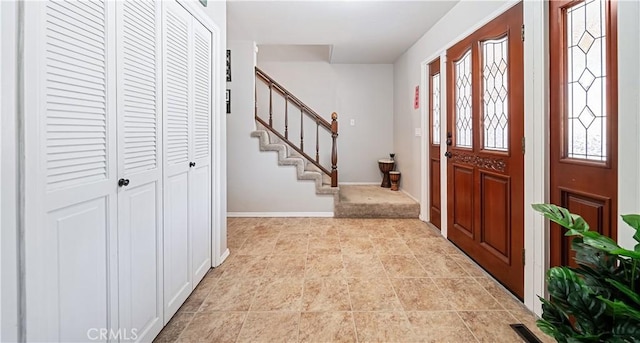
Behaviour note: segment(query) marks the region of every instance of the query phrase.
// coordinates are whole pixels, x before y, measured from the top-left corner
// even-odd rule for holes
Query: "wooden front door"
[[[617,188],[617,40],[616,2],[604,0],[554,1],[549,2],[550,40],[550,169],[551,202],[582,216],[593,229],[616,240]],[[550,262],[552,266],[563,265],[574,265],[569,237],[565,237],[563,228],[553,224],[550,233]]]
[[[521,34],[523,5],[519,3],[451,48],[447,52],[447,104],[448,184],[448,238],[464,251],[519,297],[523,298],[523,225],[524,162],[523,45]]]
[[[430,205],[430,222],[439,229],[441,228],[441,192],[440,161],[440,126],[441,121],[440,116],[440,98],[441,94],[440,89],[441,80],[440,75],[440,59],[438,58],[429,64],[428,83],[429,81],[429,119],[430,127],[429,159]]]

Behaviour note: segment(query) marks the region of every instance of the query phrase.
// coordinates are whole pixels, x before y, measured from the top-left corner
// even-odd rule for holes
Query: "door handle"
[[[189,167],[195,167],[196,166],[196,162],[190,162],[189,165]]]
[[[123,186],[125,187],[129,185],[130,181],[131,180],[127,179],[122,178],[118,180],[118,185],[119,187],[123,187]]]
[[[446,152],[445,152],[444,156],[448,158],[451,158],[452,157],[452,153],[448,151]]]

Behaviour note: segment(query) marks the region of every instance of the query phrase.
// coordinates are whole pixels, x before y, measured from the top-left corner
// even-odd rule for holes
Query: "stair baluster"
[[[328,175],[331,179],[331,187],[338,187],[337,158],[337,139],[338,135],[337,114],[332,112],[332,123],[328,122],[278,83],[258,68],[256,66],[255,71],[256,78],[255,97],[255,119],[269,131],[284,143],[288,145],[302,157],[319,169],[320,172]],[[311,117],[316,123],[316,150],[315,159],[304,152],[304,117]],[[289,140],[289,122],[288,108],[290,104],[300,109],[300,144],[298,145]],[[273,103],[274,91],[280,95],[285,102],[284,107],[284,133],[273,127],[274,104]],[[321,131],[331,135],[331,166],[323,166],[320,162],[320,140],[319,136]],[[258,102],[259,97],[257,81],[261,81],[269,87],[269,98],[268,121],[263,119],[266,115],[260,116]],[[275,112],[278,112],[281,107],[277,107]],[[324,130],[319,130],[321,126]]]

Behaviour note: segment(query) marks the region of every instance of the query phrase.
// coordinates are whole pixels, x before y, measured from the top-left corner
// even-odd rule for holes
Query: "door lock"
[[[444,153],[445,157],[450,158],[452,157],[452,153],[448,151]]]
[[[447,135],[446,144],[447,146],[451,146],[452,144],[452,136],[451,132],[448,132]]]
[[[131,180],[127,179],[122,178],[118,180],[118,185],[119,187],[123,187],[123,186],[125,187],[129,185],[130,181]]]

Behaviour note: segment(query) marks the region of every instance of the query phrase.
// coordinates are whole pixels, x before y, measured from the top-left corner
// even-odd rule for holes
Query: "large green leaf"
[[[621,216],[624,222],[626,223],[637,232],[635,234],[633,237],[639,244],[640,242],[640,214],[626,214],[628,215],[623,215]]]
[[[622,283],[612,279],[606,279],[607,282],[627,296],[630,299],[637,304],[640,305],[640,294],[631,289],[626,285]]]
[[[611,341],[630,342],[636,343],[640,343],[640,322],[629,320],[617,320],[614,324],[612,330],[612,337]]]
[[[596,335],[600,332],[606,329],[607,323],[600,318],[607,308],[606,304],[601,301],[590,293],[586,287],[581,290],[568,295],[567,302],[571,308],[571,312],[576,318],[576,324],[580,329],[583,334]]]
[[[617,317],[623,317],[628,318],[635,321],[640,322],[640,310],[634,308],[619,300],[612,301],[604,298],[598,295],[598,298],[607,304],[612,311],[613,315]]]
[[[562,303],[566,303],[568,297],[572,293],[581,291],[584,285],[583,280],[574,272],[568,267],[553,267],[547,273],[547,288],[552,299]]]
[[[532,208],[537,211],[543,214],[547,218],[552,221],[570,230],[577,232],[581,232],[589,230],[589,225],[578,215],[570,213],[567,209],[551,204],[531,204]]]

